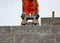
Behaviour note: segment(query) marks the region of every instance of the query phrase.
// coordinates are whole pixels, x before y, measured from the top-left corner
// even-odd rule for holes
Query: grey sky
[[[22,5],[21,7],[22,3],[21,0],[0,0],[0,26],[7,25],[7,26],[10,25],[20,25],[21,20],[20,16],[22,12]],[[39,0],[39,4],[40,8],[39,6],[40,10],[40,18],[43,17],[51,17],[51,12],[54,11],[55,11],[55,15],[56,17],[60,17],[59,13],[60,15],[60,0]]]

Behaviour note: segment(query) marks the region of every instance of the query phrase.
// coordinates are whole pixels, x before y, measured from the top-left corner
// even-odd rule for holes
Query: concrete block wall
[[[41,25],[60,25],[60,17],[50,18],[52,17],[44,17],[46,18],[41,18]]]
[[[47,26],[34,26],[31,25],[27,26],[0,26],[0,43],[60,43],[60,25],[55,25],[51,26],[53,25]]]

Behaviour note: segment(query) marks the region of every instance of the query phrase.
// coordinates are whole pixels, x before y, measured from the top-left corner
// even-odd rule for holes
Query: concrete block
[[[32,27],[28,26],[13,26],[12,29],[12,33],[17,34],[23,33],[27,33],[30,32],[30,28]]]
[[[54,18],[41,18],[41,25],[60,25],[60,17],[56,17]]]
[[[24,33],[22,34],[27,33],[32,33],[30,34],[35,33],[51,33],[51,26],[34,26],[31,25],[27,26],[20,26],[14,27],[16,26],[12,27],[12,33],[17,34],[19,34]]]
[[[26,42],[31,43],[35,43],[33,42],[38,43],[56,43],[57,42],[55,36],[56,35],[50,34],[16,34],[15,39],[16,39],[15,42],[18,43],[24,43],[22,42],[26,43],[24,42],[28,43]]]
[[[5,42],[6,43],[14,41],[13,40],[13,35],[9,34],[5,34],[7,35],[0,35],[0,42],[4,43]]]
[[[36,34],[19,34],[21,35],[16,35],[16,36],[15,39],[16,37],[16,42],[35,42],[39,40],[39,36]]]
[[[52,27],[51,32],[55,34],[56,34],[60,33],[60,25],[52,25]]]
[[[43,34],[47,33],[50,33],[51,31],[51,26],[35,26],[31,28],[31,32],[34,33],[45,33]]]
[[[0,36],[2,34],[6,34],[11,32],[11,30],[10,26],[0,26]]]
[[[57,43],[60,43],[60,33],[57,33],[56,36]]]
[[[13,43],[11,42],[7,42],[3,41],[5,42],[0,42],[1,43]]]

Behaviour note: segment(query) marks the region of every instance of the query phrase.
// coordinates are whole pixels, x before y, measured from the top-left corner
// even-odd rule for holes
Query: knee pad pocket
[[[36,18],[37,20],[39,18],[39,14],[37,13],[34,15]]]
[[[23,13],[22,12],[21,18],[24,19],[26,15]]]

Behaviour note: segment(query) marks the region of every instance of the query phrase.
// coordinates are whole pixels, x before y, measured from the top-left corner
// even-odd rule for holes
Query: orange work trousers
[[[33,17],[36,12],[38,13],[38,9],[39,11],[38,6],[38,0],[35,1],[37,2],[34,3],[35,0],[30,0],[32,1],[28,0],[25,0],[25,10],[26,16],[29,16],[31,13],[31,17],[32,15]],[[34,5],[36,7],[36,8],[35,7],[34,9]],[[37,10],[36,11],[35,13],[35,9]]]

